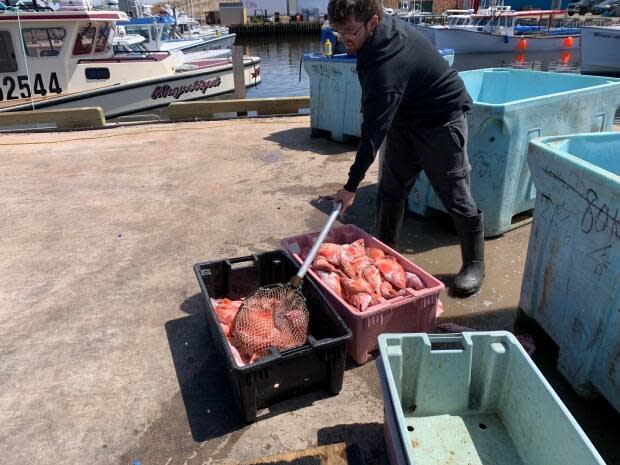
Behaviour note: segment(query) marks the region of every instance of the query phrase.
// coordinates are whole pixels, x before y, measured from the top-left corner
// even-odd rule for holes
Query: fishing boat
[[[202,26],[197,20],[190,16],[186,15],[181,15],[176,17],[176,32],[182,38],[211,38],[215,36],[228,35],[229,31],[227,27],[218,25],[208,26]]]
[[[408,0],[398,1],[398,8],[395,13],[401,19],[411,24],[418,24],[424,21],[425,19],[436,15],[432,13],[422,11],[421,5],[422,1],[414,0],[410,3]]]
[[[415,28],[424,35],[438,48],[452,48],[457,53],[492,53],[534,51],[532,52],[572,50],[579,47],[579,41],[580,29],[577,23],[567,19],[565,10],[547,10],[513,11],[495,8],[480,11],[464,24],[449,24],[437,25],[415,24]]]
[[[236,34],[224,33],[216,31],[212,34],[206,34],[202,36],[190,38],[183,38],[177,34],[177,25],[173,16],[152,16],[150,17],[134,18],[118,24],[123,26],[128,34],[135,34],[142,35],[145,39],[144,46],[151,51],[166,51],[179,50],[185,53],[190,53],[200,51],[229,49],[234,45]]]
[[[116,22],[129,20],[123,11],[17,11],[7,8],[0,16],[0,111],[33,110],[39,109],[96,106],[101,107],[107,117],[114,117],[167,105],[172,102],[200,99],[230,92],[234,89],[233,68],[229,58],[198,60],[186,63],[178,54],[163,51],[124,56],[115,55],[110,42]],[[260,82],[260,60],[256,57],[245,57],[244,62],[245,86],[254,86]]]
[[[616,77],[620,77],[620,25],[612,25],[603,27],[582,27],[581,42],[581,70],[582,74],[592,74]]]
[[[428,12],[422,12],[415,10],[411,10],[406,13],[400,14],[399,13],[398,17],[409,24],[414,25],[424,24],[431,18],[439,16]]]
[[[127,34],[123,26],[117,26],[116,33],[112,39],[113,52],[118,55],[136,55],[147,54],[151,51],[145,45],[145,39],[142,35],[134,34]],[[212,50],[184,53],[179,50],[173,50],[169,53],[176,53],[185,62],[190,63],[194,61],[218,58],[227,58],[231,56],[231,49],[221,49],[217,50]]]

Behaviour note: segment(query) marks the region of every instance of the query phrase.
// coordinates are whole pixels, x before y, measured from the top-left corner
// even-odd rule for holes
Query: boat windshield
[[[111,30],[109,23],[105,23],[100,25],[95,48],[95,53],[101,53],[107,50],[108,46],[108,42]]]
[[[73,54],[74,56],[90,54],[92,52],[95,39],[96,31],[96,27],[88,25],[90,26],[81,27],[79,28],[75,43],[73,49]]]
[[[27,28],[22,30],[22,36],[24,43],[27,56],[35,57],[58,56],[62,47],[67,31],[63,28]]]
[[[460,16],[453,16],[448,18],[448,24],[451,25],[457,26],[466,25],[470,23],[470,17]]]
[[[131,44],[129,46],[132,51],[139,52],[148,52],[148,50],[144,48],[145,47],[141,44]]]
[[[479,18],[475,18],[472,22],[472,25],[477,26],[485,26],[489,24],[489,21],[492,19],[489,17],[477,17]]]
[[[494,17],[489,23],[490,26],[492,27],[496,27],[500,26],[501,19],[498,17]]]
[[[148,25],[140,26],[136,26],[133,25],[129,26],[125,26],[125,28],[128,34],[133,34],[140,35],[144,38],[146,43],[150,42],[150,38],[149,27]]]
[[[514,18],[512,17],[505,16],[500,19],[500,25],[504,27],[512,27],[513,25]]]

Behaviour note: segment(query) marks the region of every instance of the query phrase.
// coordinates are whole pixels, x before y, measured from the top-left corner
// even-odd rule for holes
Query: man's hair
[[[366,22],[375,15],[381,18],[383,11],[383,7],[382,0],[329,0],[328,9],[329,20],[332,25],[339,26],[343,25],[349,17],[354,17],[357,21]]]

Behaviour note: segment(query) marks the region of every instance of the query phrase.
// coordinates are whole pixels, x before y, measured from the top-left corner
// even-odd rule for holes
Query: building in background
[[[258,15],[262,16],[266,13],[267,17],[273,16],[276,12],[283,16],[293,16],[298,13],[302,14],[306,11],[308,16],[316,16],[314,11],[318,9],[320,17],[327,12],[328,0],[243,0],[243,4],[246,9],[249,17]]]
[[[220,3],[219,6],[220,21],[222,25],[246,24],[247,20],[247,11],[242,2],[236,2],[234,3]]]
[[[207,16],[207,12],[217,12],[219,9],[219,0],[167,0],[169,1],[154,2],[152,6],[152,15],[165,14],[173,14],[173,10],[185,13],[193,17],[201,22],[205,22]],[[219,13],[218,15],[211,15],[212,20],[216,16],[219,21]],[[137,1],[135,0],[119,0],[119,2],[126,1]]]

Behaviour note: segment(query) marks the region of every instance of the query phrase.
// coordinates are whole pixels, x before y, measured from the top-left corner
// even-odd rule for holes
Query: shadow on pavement
[[[330,155],[349,154],[357,149],[357,142],[343,143],[337,143],[322,137],[312,137],[310,127],[305,128],[293,128],[272,133],[264,139],[276,143],[283,149],[287,150],[306,151],[318,155]]]
[[[219,359],[209,339],[204,316],[200,312],[192,315],[167,322],[165,328],[183,402],[194,441],[200,442],[230,433],[245,426],[240,416],[231,415],[231,411],[235,412],[235,401],[227,382],[225,368]]]
[[[211,340],[206,325],[204,314],[204,304],[200,293],[185,299],[180,308],[191,315],[170,321],[165,324],[166,332],[179,386],[193,440],[200,442],[228,434],[247,426],[243,420],[228,380],[227,368],[220,358],[216,347]],[[331,396],[327,391],[319,390],[274,404],[267,409],[259,410],[256,422],[308,406],[321,399]]]
[[[380,423],[356,424],[346,424],[323,428],[318,431],[317,436],[317,441],[318,445],[326,445],[335,443],[344,442],[349,446],[359,448],[363,462],[367,465],[388,465],[386,448],[383,431],[383,425]],[[349,465],[357,465],[355,460]]]

